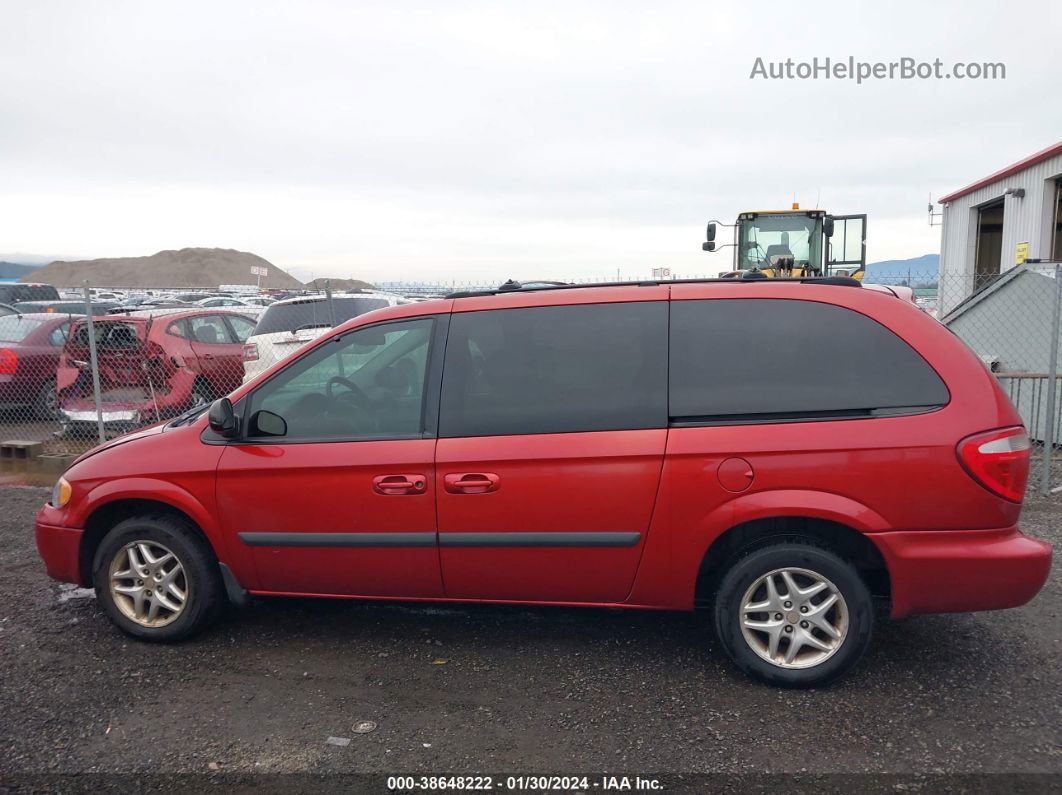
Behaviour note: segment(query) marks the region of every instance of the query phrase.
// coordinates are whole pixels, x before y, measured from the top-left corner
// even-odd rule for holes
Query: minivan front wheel
[[[217,563],[207,544],[179,518],[163,514],[153,514],[129,518],[116,525],[103,539],[94,558],[94,585],[98,599],[112,621],[127,634],[146,640],[173,641],[187,637],[208,623],[216,614],[222,603],[220,578]]]
[[[757,548],[739,559],[724,576],[716,597],[715,618],[717,631],[724,648],[737,665],[755,677],[774,684],[801,687],[821,686],[841,676],[857,663],[869,644],[873,622],[873,607],[869,591],[853,567],[828,549],[800,541],[788,541]]]

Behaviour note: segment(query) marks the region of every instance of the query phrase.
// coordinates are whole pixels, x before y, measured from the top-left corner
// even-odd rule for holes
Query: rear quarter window
[[[869,416],[938,407],[949,402],[948,389],[934,370],[907,342],[871,318],[846,308],[818,302],[784,299],[717,299],[672,302],[669,374],[669,415],[673,421],[721,421],[794,420],[841,416]]]

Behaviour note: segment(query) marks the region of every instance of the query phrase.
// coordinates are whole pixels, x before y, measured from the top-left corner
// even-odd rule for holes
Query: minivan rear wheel
[[[176,517],[164,514],[150,514],[126,519],[115,526],[103,539],[93,560],[93,577],[97,598],[111,620],[125,633],[144,640],[174,641],[186,638],[210,623],[223,605],[222,588],[217,561],[207,543],[185,522]]]
[[[714,610],[717,633],[727,653],[737,665],[752,676],[775,685],[809,687],[827,684],[850,670],[865,653],[873,628],[873,603],[868,589],[852,566],[831,551],[808,541],[789,540],[760,547],[741,556],[723,577],[718,590]]]

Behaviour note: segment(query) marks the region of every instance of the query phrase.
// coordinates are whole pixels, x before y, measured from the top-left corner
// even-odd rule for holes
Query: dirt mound
[[[80,287],[87,278],[91,286],[119,288],[176,287],[204,287],[215,288],[223,284],[255,284],[258,277],[250,272],[251,267],[265,268],[269,273],[260,277],[262,288],[302,288],[302,284],[289,274],[255,254],[220,248],[185,248],[178,250],[161,251],[151,256],[53,262],[22,277],[22,282],[40,282],[65,287]]]

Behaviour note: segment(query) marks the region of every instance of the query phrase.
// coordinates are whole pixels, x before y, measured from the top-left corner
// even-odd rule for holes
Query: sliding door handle
[[[498,475],[491,473],[452,473],[444,476],[444,486],[447,492],[458,494],[479,494],[497,491],[500,486],[500,479]]]

